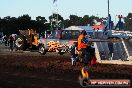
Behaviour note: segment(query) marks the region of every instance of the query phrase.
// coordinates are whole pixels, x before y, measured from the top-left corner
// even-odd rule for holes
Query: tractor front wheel
[[[42,44],[39,48],[39,52],[41,55],[45,55],[46,54],[46,50],[44,46]]]

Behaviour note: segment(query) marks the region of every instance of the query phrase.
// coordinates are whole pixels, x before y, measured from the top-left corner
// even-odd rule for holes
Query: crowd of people
[[[82,61],[82,63],[84,66],[88,64],[95,64],[96,60],[95,53],[95,49],[93,43],[91,43],[89,42],[87,36],[86,38],[87,34],[86,31],[82,31],[78,38],[78,41],[77,42],[73,42],[75,43],[71,46],[70,51],[71,57],[71,61],[72,65],[75,65],[77,60],[79,60],[81,63]]]

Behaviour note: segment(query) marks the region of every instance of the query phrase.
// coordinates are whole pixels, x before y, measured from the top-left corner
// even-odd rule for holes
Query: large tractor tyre
[[[15,42],[15,46],[16,50],[23,50],[24,43],[23,40],[22,36],[17,36]]]
[[[39,48],[39,52],[41,55],[45,55],[47,51],[46,50],[44,46],[42,45],[40,45]]]

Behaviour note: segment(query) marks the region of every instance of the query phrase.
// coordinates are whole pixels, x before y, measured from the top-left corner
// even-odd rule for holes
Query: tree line
[[[47,21],[45,17],[39,16],[35,18],[37,19],[33,20],[30,18],[32,17],[27,14],[24,15],[17,17],[15,17],[7,16],[3,18],[0,18],[0,31],[7,35],[12,34],[18,34],[19,32],[19,30],[36,29],[35,30],[40,33],[41,32],[45,31],[46,30],[55,30],[57,28],[61,29],[62,28],[66,28],[70,26],[87,26],[89,23],[92,27],[95,23],[94,20],[97,20],[99,22],[104,22],[102,21],[107,19],[105,18],[100,18],[96,16],[93,16],[85,15],[82,17],[80,17],[76,15],[71,15],[70,14],[69,19],[64,20],[64,19],[61,15],[57,14],[52,14],[54,15],[49,16],[49,19]],[[129,13],[127,17],[124,18],[125,26],[125,28],[123,29],[127,30],[132,31],[132,13]],[[57,20],[59,21],[56,21]]]

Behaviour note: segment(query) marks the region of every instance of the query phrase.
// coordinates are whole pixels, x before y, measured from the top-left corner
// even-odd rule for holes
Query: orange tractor
[[[15,46],[16,50],[22,50],[33,49],[37,49],[38,43],[38,37],[36,31],[37,30],[29,29],[27,30],[19,30],[19,34],[20,35],[16,36],[15,41]]]

